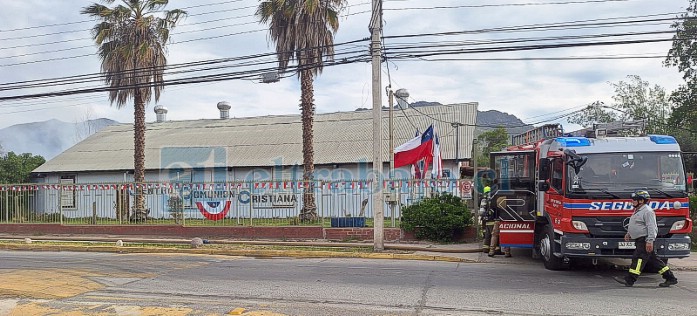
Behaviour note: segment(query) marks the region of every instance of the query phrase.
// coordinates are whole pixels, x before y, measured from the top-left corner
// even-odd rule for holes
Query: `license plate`
[[[621,249],[635,249],[635,243],[633,242],[619,242],[618,244],[618,248]]]

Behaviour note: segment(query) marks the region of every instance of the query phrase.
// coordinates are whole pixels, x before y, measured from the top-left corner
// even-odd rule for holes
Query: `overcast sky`
[[[524,58],[562,57],[588,57],[665,56],[670,46],[669,41],[641,44],[581,47],[492,53],[438,55],[427,59],[449,59],[438,61],[410,58],[390,60],[383,65],[382,85],[408,89],[411,95],[410,101],[433,101],[444,103],[479,102],[479,110],[497,110],[516,115],[527,123],[536,123],[599,100],[609,104],[614,91],[609,83],[625,80],[627,75],[639,75],[643,79],[672,91],[683,81],[676,68],[663,68],[661,58],[586,60],[520,60]],[[385,44],[389,48],[406,44],[431,45],[457,44],[453,49],[468,49],[486,44],[503,46],[502,40],[577,35],[670,31],[670,21],[595,28],[506,32],[481,32],[448,36],[420,36],[398,39],[389,36],[445,32],[456,32],[588,20],[593,22],[638,20],[670,18],[685,10],[689,0],[384,0],[384,26]],[[0,85],[23,81],[98,73],[100,64],[88,30],[96,23],[80,13],[81,8],[95,2],[80,0],[0,0],[3,8],[0,12]],[[257,0],[170,0],[169,9],[186,8],[190,16],[173,32],[168,57],[169,65],[273,52],[273,46],[268,40],[266,26],[258,24],[253,15]],[[217,101],[228,101],[232,105],[231,117],[297,113],[300,93],[297,77],[291,76],[276,83],[264,84],[257,80],[236,80],[166,87],[159,103],[169,108],[168,119],[174,120],[218,118]],[[119,110],[109,104],[106,92],[0,103],[0,127],[55,118],[69,122],[90,118],[108,118],[123,122],[133,122],[132,106]],[[363,62],[329,67],[314,81],[317,112],[349,111],[362,107],[371,108],[371,65]],[[367,38],[371,4],[369,0],[349,0],[335,42],[340,43]],[[645,34],[631,37],[612,37],[588,40],[546,41],[537,44],[672,38],[670,34]],[[61,90],[66,87],[45,89],[0,91],[0,97]],[[366,41],[342,47],[356,52],[369,49]],[[153,102],[147,109],[147,121],[154,121]],[[514,60],[452,60],[463,59],[518,59]]]

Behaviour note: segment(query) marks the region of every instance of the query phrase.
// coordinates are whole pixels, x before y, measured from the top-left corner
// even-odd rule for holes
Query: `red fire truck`
[[[490,153],[490,174],[480,181],[492,181],[491,203],[501,220],[500,241],[502,247],[532,248],[534,256],[541,257],[547,269],[555,270],[565,268],[572,260],[606,258],[630,258],[635,247],[633,242],[625,242],[623,238],[633,209],[630,194],[637,189],[647,189],[652,198],[650,205],[657,213],[658,235],[655,246],[658,256],[664,259],[690,256],[691,241],[688,234],[692,229],[684,168],[680,148],[674,137],[661,135],[651,135],[631,137],[613,135],[636,125],[619,123],[583,133],[564,134],[560,125],[556,124],[542,126],[513,137],[511,146],[502,151]]]

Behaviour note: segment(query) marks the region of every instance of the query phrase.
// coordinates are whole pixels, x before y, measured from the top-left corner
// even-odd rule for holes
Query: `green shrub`
[[[433,197],[424,199],[412,205],[406,207],[402,209],[402,216],[401,227],[406,231],[414,232],[417,239],[421,239],[444,242],[452,241],[455,235],[462,232],[466,227],[472,225],[472,216],[463,200],[448,193],[444,193]]]

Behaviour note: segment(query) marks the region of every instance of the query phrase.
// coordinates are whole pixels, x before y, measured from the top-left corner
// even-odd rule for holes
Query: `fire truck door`
[[[533,248],[534,242],[534,229],[535,221],[501,221],[499,228],[499,242],[501,247],[520,248]]]
[[[499,242],[502,247],[525,248],[532,248],[534,243],[535,206],[536,205],[534,192],[526,190],[500,190],[495,193],[493,199],[494,207],[500,220],[499,233]]]

